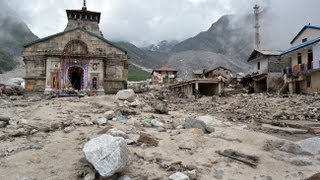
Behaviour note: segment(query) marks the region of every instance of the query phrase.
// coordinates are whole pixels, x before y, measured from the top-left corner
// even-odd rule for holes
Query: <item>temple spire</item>
[[[86,0],[83,0],[83,5],[82,10],[87,10],[86,4]]]

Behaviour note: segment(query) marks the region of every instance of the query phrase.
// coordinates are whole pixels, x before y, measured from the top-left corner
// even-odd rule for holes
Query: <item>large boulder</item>
[[[129,160],[129,152],[126,141],[120,137],[114,137],[106,134],[99,137],[93,139],[88,142],[84,145],[83,151],[87,160],[91,163],[99,174],[104,178],[109,177],[124,170]]]
[[[312,137],[314,138],[310,138],[302,140],[297,142],[296,144],[301,147],[302,151],[313,155],[317,155],[320,154],[320,138],[318,137]]]
[[[127,90],[122,90],[118,91],[117,95],[116,95],[119,100],[126,100],[130,102],[133,102],[135,99],[135,92],[131,89],[125,89]]]
[[[320,154],[320,138],[318,137],[313,137],[315,138],[311,138],[305,139],[294,143],[288,142],[290,143],[285,143],[281,148],[280,146],[280,150],[290,153],[297,154],[299,154],[316,155]]]

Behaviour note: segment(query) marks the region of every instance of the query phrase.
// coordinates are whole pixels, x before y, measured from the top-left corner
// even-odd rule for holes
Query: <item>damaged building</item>
[[[104,38],[100,30],[99,25],[101,17],[101,13],[87,10],[86,4],[84,0],[83,8],[79,10],[66,10],[68,20],[68,24],[64,31],[38,40],[24,46],[23,57],[26,67],[26,89],[30,91],[50,93],[51,92],[60,92],[70,88],[80,91],[93,91],[98,94],[115,93],[119,90],[126,88],[128,75],[128,59],[127,52]]]
[[[187,97],[191,98],[189,97],[193,96],[197,98],[201,96],[212,96],[217,95],[221,96],[224,92],[224,90],[227,84],[231,81],[232,77],[232,71],[226,68],[219,66],[219,67],[209,70],[197,70],[193,71],[193,77],[194,79],[184,82],[183,82],[170,86],[170,89],[174,92],[180,96]]]
[[[282,70],[290,64],[290,62],[286,61],[279,61],[279,56],[282,52],[281,51],[277,51],[254,49],[247,61],[251,65],[253,72],[250,76],[253,80],[254,85],[253,83],[254,92],[256,93],[267,92],[274,92],[278,90],[280,88],[279,85],[282,81]]]
[[[293,93],[298,93],[311,94],[320,92],[320,39],[320,27],[316,26],[306,25],[302,29],[294,38],[291,42],[292,47],[289,48],[281,54],[281,60],[285,62],[288,61],[293,65],[288,67],[283,70],[285,83],[282,89],[284,91],[289,91],[291,95]]]

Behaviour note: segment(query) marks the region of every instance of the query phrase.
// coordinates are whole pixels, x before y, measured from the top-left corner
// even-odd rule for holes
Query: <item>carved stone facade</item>
[[[80,10],[67,10],[67,13],[69,22],[65,31],[36,41],[25,46],[23,54],[23,58],[26,65],[26,89],[29,91],[42,91],[46,92],[57,91],[62,91],[70,87],[75,89],[84,91],[91,90],[95,91],[101,94],[108,93],[106,94],[115,93],[119,90],[126,88],[128,73],[128,57],[125,51],[103,38],[99,29],[100,13],[87,11],[85,7]]]

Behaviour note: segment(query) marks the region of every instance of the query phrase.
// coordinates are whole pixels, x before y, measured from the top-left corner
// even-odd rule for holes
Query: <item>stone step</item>
[[[262,128],[270,130],[277,132],[282,132],[290,134],[304,134],[308,133],[308,130],[306,129],[302,129],[287,127],[281,127],[275,126],[268,124],[262,124]]]

